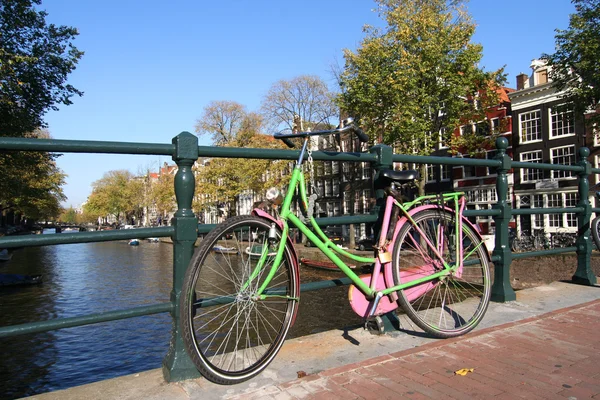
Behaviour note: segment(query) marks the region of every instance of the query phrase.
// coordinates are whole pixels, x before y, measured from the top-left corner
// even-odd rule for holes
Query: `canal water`
[[[10,261],[0,263],[0,272],[32,275],[43,274],[43,284],[19,287],[0,287],[0,326],[6,326],[104,312],[169,301],[172,281],[173,245],[166,243],[151,243],[143,241],[139,246],[129,246],[127,241],[62,245],[26,248],[15,251]],[[0,339],[0,399],[12,399],[66,388],[160,367],[168,348],[171,331],[171,319],[167,313],[149,316]],[[327,330],[338,329],[342,335],[345,326],[360,324],[361,319],[350,310],[346,294],[349,289],[346,286],[304,293],[301,298],[298,318],[289,337],[296,337]],[[341,274],[301,267],[302,282],[332,279]]]

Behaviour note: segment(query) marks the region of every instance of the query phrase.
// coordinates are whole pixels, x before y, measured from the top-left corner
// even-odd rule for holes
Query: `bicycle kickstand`
[[[372,334],[378,335],[382,335],[385,331],[385,327],[384,322],[380,316],[374,315],[378,305],[382,297],[382,293],[378,291],[372,303],[369,311],[366,318],[364,327]]]

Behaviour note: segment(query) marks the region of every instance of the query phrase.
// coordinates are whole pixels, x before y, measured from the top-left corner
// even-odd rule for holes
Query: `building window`
[[[565,193],[565,207],[575,207],[578,202],[578,193],[574,192],[569,193]],[[577,227],[577,214],[573,213],[565,213],[566,221],[566,227]]]
[[[574,116],[573,111],[569,109],[564,105],[561,106],[550,108],[551,124],[551,132],[550,137],[555,138],[564,136],[575,135]]]
[[[332,173],[334,174],[338,174],[339,172],[339,162],[337,161],[332,161]]]
[[[317,166],[316,171],[317,176],[323,176],[323,163],[321,162],[317,162],[316,165]]]
[[[542,141],[542,134],[540,113],[539,109],[531,112],[523,113],[519,115],[520,124],[521,140],[522,143],[538,141]]]
[[[367,162],[363,162],[362,165],[362,178],[365,179],[370,179],[370,163]]]
[[[543,201],[544,203],[544,196],[542,195],[532,195],[532,208],[543,208],[544,206]],[[533,227],[536,228],[543,228],[544,224],[544,215],[542,214],[534,214],[533,217]]]
[[[451,176],[451,166],[449,165],[442,165],[441,168],[441,181],[449,181]]]
[[[319,196],[323,196],[324,192],[324,186],[323,181],[319,180],[318,182],[317,180],[317,186],[318,194]]]
[[[547,69],[543,69],[543,70],[536,71],[535,76],[536,74],[536,80],[535,84],[537,85],[544,84],[548,82],[548,71]]]
[[[562,206],[562,198],[561,194],[548,194],[548,208],[558,208]],[[549,222],[548,227],[562,227],[562,214],[548,214],[548,218]]]
[[[330,197],[332,194],[332,185],[331,180],[326,180],[325,183],[325,195],[326,197]]]
[[[560,147],[551,149],[551,153],[552,157],[551,162],[554,164],[561,164],[570,165],[574,163],[575,159],[575,145]],[[552,170],[552,177],[555,179],[563,178],[567,178],[572,176],[572,171],[560,171]]]
[[[339,196],[340,190],[340,184],[339,179],[335,178],[333,181],[333,196]]]
[[[355,191],[354,211],[355,214],[357,214],[361,213],[361,204],[360,197],[360,193],[357,189],[357,191]]]
[[[346,182],[350,179],[350,167],[349,162],[343,162],[342,165],[342,179],[345,183]]]
[[[331,175],[332,170],[331,166],[331,162],[327,161],[325,161],[324,164],[324,171],[325,175]]]
[[[444,149],[448,148],[448,140],[447,129],[444,127],[440,129],[439,134],[439,142],[440,146],[439,147],[440,149]]]
[[[366,189],[367,190],[363,190],[363,203],[364,213],[366,213],[370,212],[370,190]]]
[[[430,164],[426,164],[426,182],[431,182],[435,180],[435,167],[437,166]]]
[[[536,182],[543,179],[543,171],[539,169],[521,168],[521,182]],[[520,158],[522,162],[541,163],[542,161],[542,153],[541,149],[536,151],[526,152],[520,154]]]
[[[473,125],[469,124],[470,125],[464,125],[460,127],[460,133],[462,136],[470,134],[472,134],[473,130]]]

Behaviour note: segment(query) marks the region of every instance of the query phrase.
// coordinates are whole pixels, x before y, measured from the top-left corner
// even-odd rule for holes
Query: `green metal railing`
[[[496,226],[495,247],[492,257],[495,267],[492,297],[493,301],[507,301],[516,299],[515,293],[510,285],[509,272],[512,259],[569,252],[577,252],[577,268],[573,277],[573,282],[589,285],[596,284],[596,279],[590,268],[591,245],[590,236],[590,214],[599,210],[591,207],[588,198],[589,185],[588,178],[591,173],[600,173],[600,169],[593,169],[587,160],[589,149],[580,148],[578,164],[565,165],[513,162],[506,153],[508,141],[501,137],[497,141],[497,157],[492,160],[394,155],[390,146],[380,145],[372,147],[368,153],[313,152],[314,160],[369,162],[375,170],[375,179],[382,169],[392,168],[394,162],[423,163],[441,165],[464,165],[494,167],[497,172],[496,188],[498,201],[491,210],[466,210],[465,216],[492,216]],[[191,259],[198,234],[209,232],[215,225],[199,225],[191,206],[196,183],[191,167],[199,157],[223,157],[297,160],[300,151],[263,149],[246,149],[199,146],[197,137],[185,131],[172,139],[172,144],[161,144],[43,139],[0,138],[0,150],[29,151],[45,151],[57,153],[100,153],[162,155],[171,156],[178,167],[175,182],[177,208],[170,227],[162,227],[55,235],[7,237],[0,238],[0,248],[7,248],[95,242],[154,237],[170,237],[173,242],[173,285],[168,302],[82,316],[42,321],[0,328],[0,337],[5,337],[85,325],[165,312],[170,312],[172,319],[172,332],[169,350],[163,362],[163,371],[166,381],[176,381],[200,376],[185,351],[179,330],[179,301],[184,274]],[[577,173],[579,181],[579,204],[572,208],[512,210],[508,192],[508,172],[514,168],[521,168],[570,171]],[[509,222],[513,215],[566,212],[578,214],[578,237],[575,247],[512,255],[509,244]],[[377,222],[377,213],[365,215],[324,218],[318,220],[319,225],[328,225]],[[348,279],[335,279],[330,281],[316,282],[302,285],[302,291],[313,290],[350,283]],[[376,199],[382,199],[384,195],[382,190],[376,190]]]

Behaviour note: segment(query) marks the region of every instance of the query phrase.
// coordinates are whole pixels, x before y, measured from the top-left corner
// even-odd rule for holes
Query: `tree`
[[[75,68],[83,53],[73,46],[72,41],[78,33],[76,28],[45,23],[45,18],[48,14],[44,11],[37,11],[34,5],[40,5],[42,0],[1,0],[0,5],[0,88],[0,136],[20,136],[44,126],[43,116],[49,110],[57,110],[59,104],[71,105],[71,96],[83,94],[66,82],[68,76]]]
[[[150,189],[149,196],[150,203],[155,205],[159,215],[161,216],[162,222],[168,214],[175,210],[176,206],[176,200],[174,186],[174,175],[167,173],[161,173],[157,181],[152,184]]]
[[[565,91],[565,98],[572,103],[576,115],[580,115],[597,109],[600,97],[600,0],[572,0],[577,13],[570,15],[569,29],[565,30],[556,30],[556,52],[551,55],[542,55],[552,67],[550,75],[558,91]],[[590,122],[600,123],[600,115],[596,113],[590,117]]]
[[[71,105],[71,96],[83,94],[67,83],[67,76],[72,72],[83,54],[71,44],[77,33],[76,28],[46,24],[46,12],[36,10],[35,5],[41,4],[41,0],[1,0],[0,5],[0,137],[10,137],[49,138],[48,133],[39,129],[45,126],[43,116],[49,110],[57,110],[59,104]],[[3,211],[12,210],[33,219],[55,217],[60,214],[60,201],[66,200],[61,188],[66,177],[55,164],[56,155],[43,152],[4,152],[0,158],[0,207]]]
[[[56,156],[46,152],[17,152],[11,151],[3,153],[0,159],[0,201],[0,211],[13,211],[34,220],[56,217],[60,214],[60,202],[66,200],[62,188],[66,176],[57,166],[55,160]],[[22,136],[29,138],[50,138],[48,130],[37,130]]]
[[[123,218],[136,212],[140,207],[141,194],[139,189],[141,185],[136,184],[136,180],[132,174],[128,171],[122,170],[106,172],[103,177],[92,184],[93,188],[92,192],[84,206],[84,211],[89,214],[102,216],[113,215],[120,221]]]
[[[325,83],[318,76],[302,75],[288,81],[282,80],[275,83],[269,90],[262,103],[262,113],[272,129],[280,131],[286,129],[292,130],[296,128],[303,130],[312,129],[319,124],[329,125],[331,119],[339,114],[335,101],[335,95],[330,91]],[[303,124],[300,128],[295,125],[297,118]]]
[[[482,56],[482,45],[470,43],[475,27],[464,7],[463,1],[429,0],[377,0],[380,15],[387,25],[381,30],[365,26],[366,35],[356,52],[345,50],[345,68],[338,78],[342,92],[339,98],[340,106],[348,113],[358,119],[361,126],[374,140],[396,146],[398,152],[409,154],[429,155],[436,149],[440,140],[448,140],[454,128],[468,120],[476,122],[481,119],[487,104],[498,104],[496,90],[505,78],[501,70],[489,73],[477,66]],[[422,192],[424,184],[424,178],[420,186]]]
[[[234,142],[241,141],[243,131],[246,135],[250,132],[256,132],[257,128],[261,126],[262,122],[259,116],[253,113],[248,113],[245,106],[232,101],[214,101],[205,107],[202,117],[197,121],[196,130],[199,136],[210,135],[214,144],[219,146],[232,144]]]
[[[214,206],[226,209],[228,215],[232,214],[239,196],[246,191],[260,193],[270,186],[286,183],[289,177],[282,177],[282,171],[287,165],[287,161],[280,161],[249,159],[226,159],[214,158],[204,165],[196,169],[198,178],[197,193],[194,200],[194,207],[199,213],[201,209]],[[214,145],[225,147],[283,148],[282,144],[271,136],[260,133],[263,126],[263,119],[261,115],[247,111],[245,106],[238,103],[226,101],[210,102],[204,110],[202,117],[198,121],[196,132],[200,135],[211,135]]]

